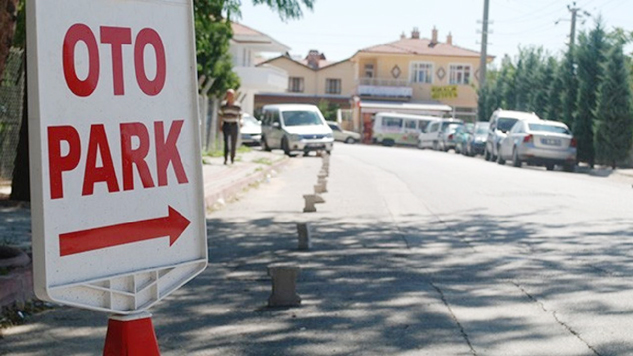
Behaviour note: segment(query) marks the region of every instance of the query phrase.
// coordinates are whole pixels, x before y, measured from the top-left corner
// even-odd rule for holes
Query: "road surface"
[[[631,256],[633,179],[547,171],[539,168],[515,168],[448,153],[404,148],[337,144],[332,156],[326,203],[317,205],[317,213],[304,214],[302,195],[312,192],[322,160],[314,157],[294,157],[280,174],[208,217],[210,252],[209,269],[151,311],[163,355],[591,355],[633,355],[633,260]],[[105,333],[105,315],[60,307],[36,316],[25,325],[9,329],[0,341],[0,354],[31,355],[75,355],[100,353]],[[271,290],[266,265],[287,261],[302,266],[297,289],[303,300],[300,308],[270,309],[265,306]],[[296,223],[309,222],[312,228],[312,250],[297,251]]]

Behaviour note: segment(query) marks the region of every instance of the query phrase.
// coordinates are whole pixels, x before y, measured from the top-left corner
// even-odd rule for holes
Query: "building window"
[[[364,77],[367,78],[373,78],[375,74],[374,65],[372,64],[365,64],[364,67]]]
[[[302,77],[289,77],[288,92],[300,93],[304,91],[304,78]]]
[[[328,78],[327,80],[326,78],[326,89],[325,87],[326,94],[341,94],[341,79],[332,79]]]
[[[432,84],[433,82],[433,64],[428,62],[411,62],[411,71],[412,75],[411,82],[415,83]]]
[[[455,65],[450,65],[449,70],[449,84],[457,84],[459,85],[470,84],[471,70],[471,65],[453,64]]]

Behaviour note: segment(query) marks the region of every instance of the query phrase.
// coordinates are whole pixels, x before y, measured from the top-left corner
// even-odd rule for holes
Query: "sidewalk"
[[[221,209],[225,204],[236,198],[246,189],[269,179],[276,174],[279,169],[287,163],[288,158],[279,151],[271,152],[261,151],[258,147],[246,152],[237,153],[235,164],[223,165],[224,157],[203,157],[203,167],[205,200],[208,211]],[[29,204],[14,202],[6,200],[10,193],[10,186],[4,185],[0,187],[0,245],[7,245],[16,247],[30,255],[31,251],[31,221]],[[31,279],[31,270],[30,265],[26,268],[16,269],[5,275],[0,274],[0,308],[30,299],[33,295]]]
[[[208,209],[215,210],[219,208],[236,197],[239,193],[248,187],[265,181],[276,174],[276,173],[287,161],[288,157],[284,155],[279,151],[271,152],[266,152],[257,147],[248,152],[238,153],[234,164],[223,165],[224,157],[203,157],[204,164],[203,167],[204,181],[205,201]]]

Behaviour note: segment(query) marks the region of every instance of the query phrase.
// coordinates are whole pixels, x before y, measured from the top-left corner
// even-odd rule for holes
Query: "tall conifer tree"
[[[626,158],[633,140],[633,112],[631,102],[631,89],[629,81],[629,71],[621,45],[617,44],[611,48],[607,56],[607,60],[604,70],[604,78],[599,87],[597,106],[596,112],[597,116],[595,141],[597,157],[601,162],[609,163],[615,170],[618,161]]]
[[[577,64],[578,92],[576,106],[576,113],[572,127],[573,132],[578,141],[578,160],[586,162],[593,167],[595,159],[594,138],[594,121],[596,120],[597,90],[602,79],[603,65],[605,61],[605,53],[607,46],[606,35],[600,22],[597,22],[595,27],[589,34],[581,33],[579,37],[579,45],[576,52]]]

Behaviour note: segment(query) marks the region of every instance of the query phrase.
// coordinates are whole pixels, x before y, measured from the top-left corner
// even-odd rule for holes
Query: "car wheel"
[[[488,148],[485,148],[484,153],[484,157],[485,161],[490,161],[490,154],[487,149]]]
[[[290,156],[290,149],[287,138],[285,137],[282,139],[281,146],[282,149],[286,155]]]
[[[517,149],[515,147],[513,151],[512,162],[513,166],[518,168],[522,167],[522,163],[519,158],[518,155]]]
[[[346,137],[345,143],[350,144],[351,144],[355,143],[355,139],[352,137],[348,137],[347,139]]]
[[[553,164],[547,164],[546,166],[546,170],[549,171],[553,171],[555,167],[555,165]]]
[[[267,143],[265,136],[262,136],[261,141],[261,145],[265,151],[271,152],[271,149]]]
[[[506,161],[504,160],[500,154],[498,154],[497,159],[497,163],[500,165],[505,165]]]

